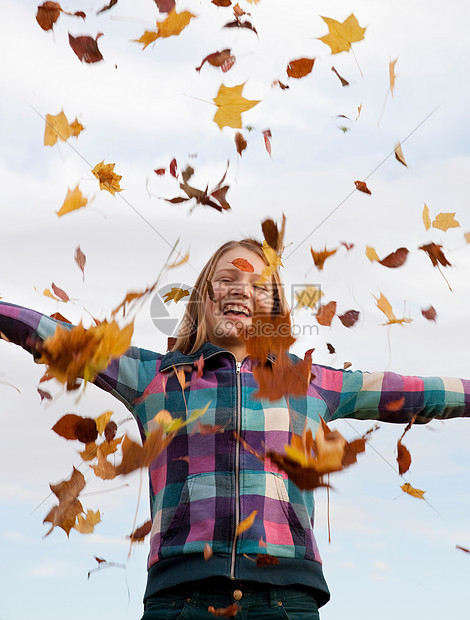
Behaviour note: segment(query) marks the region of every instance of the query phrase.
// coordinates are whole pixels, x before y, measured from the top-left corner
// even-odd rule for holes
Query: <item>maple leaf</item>
[[[425,202],[424,204],[423,213],[422,215],[425,228],[428,231],[431,226],[431,220],[429,214],[429,209]]]
[[[148,520],[141,526],[135,529],[128,537],[132,542],[143,542],[146,536],[150,533],[152,526],[152,521]]]
[[[441,249],[444,246],[433,243],[431,243],[419,247],[418,249],[422,250],[427,253],[434,267],[438,267],[439,265],[446,266],[451,266],[451,263],[447,259]]]
[[[101,520],[100,510],[96,511],[88,510],[85,516],[82,514],[78,514],[76,523],[73,526],[77,531],[83,534],[93,533],[95,525],[99,523]]]
[[[414,497],[421,499],[424,499],[424,495],[425,491],[412,487],[410,483],[405,483],[400,487],[403,491],[404,492],[409,494]]]
[[[298,58],[300,59],[293,60],[289,62],[286,71],[287,75],[292,78],[299,79],[308,75],[312,71],[315,60],[315,58]]]
[[[242,91],[245,83],[232,87],[228,87],[223,84],[220,87],[216,97],[213,100],[218,109],[214,117],[214,121],[221,129],[226,126],[238,129],[242,128],[241,114],[258,104],[261,100],[249,100],[242,97]]]
[[[53,506],[42,522],[50,522],[53,526],[46,534],[47,537],[56,526],[60,527],[65,531],[68,536],[75,523],[77,516],[83,512],[83,508],[80,501],[78,500],[78,496],[85,486],[85,479],[82,473],[74,468],[69,480],[65,480],[55,485],[49,484],[51,490],[59,500],[59,505]]]
[[[247,143],[242,133],[238,131],[235,135],[235,141],[236,149],[239,155],[241,156],[243,151],[247,148]]]
[[[335,301],[332,301],[325,305],[321,305],[316,315],[316,319],[319,324],[323,326],[330,326],[333,318],[336,312],[336,305],[337,305]]]
[[[103,56],[99,50],[97,41],[104,33],[98,33],[94,39],[88,35],[76,37],[73,37],[69,32],[69,43],[73,51],[82,62],[89,63],[94,63],[103,60]]]
[[[164,302],[167,303],[172,300],[176,303],[184,297],[189,295],[189,291],[184,289],[174,287],[164,295]]]
[[[432,306],[431,306],[427,309],[421,310],[423,317],[430,321],[436,321],[437,313],[434,307]]]
[[[413,319],[407,318],[397,319],[393,311],[390,303],[386,297],[381,293],[380,298],[375,298],[377,302],[377,307],[385,314],[389,321],[384,325],[395,324],[399,324],[410,323]]]
[[[349,51],[353,42],[363,41],[366,28],[362,28],[359,24],[357,19],[352,13],[344,22],[340,22],[331,18],[321,16],[328,27],[329,33],[318,39],[329,46],[333,55],[344,51]]]
[[[114,196],[116,191],[122,191],[119,184],[122,177],[114,172],[115,163],[104,164],[104,160],[96,165],[92,170],[93,175],[99,180],[99,186],[101,190],[107,190]]]
[[[77,137],[84,128],[78,121],[76,118],[71,125],[62,109],[59,114],[55,115],[46,114],[44,140],[44,146],[52,146],[56,144],[58,139],[65,142],[66,140],[72,136]]]
[[[196,71],[200,72],[203,65],[206,61],[212,66],[216,67],[220,67],[223,72],[226,72],[232,67],[236,60],[235,56],[232,55],[230,49],[223,49],[225,50],[215,52],[210,54],[203,59],[199,67],[196,67]]]
[[[331,69],[332,73],[333,71],[340,81],[343,87],[345,87],[349,85],[349,82],[340,75],[334,66],[332,66]]]
[[[255,510],[250,513],[250,515],[240,522],[237,527],[235,535],[238,536],[244,532],[251,528],[254,523],[255,518],[258,512],[259,511]]]
[[[442,213],[438,214],[432,223],[433,227],[446,232],[449,228],[453,228],[460,227],[460,223],[455,220],[455,212],[453,213]]]
[[[240,336],[245,342],[248,355],[264,363],[267,359],[269,354],[273,354],[288,350],[295,340],[291,333],[289,311],[287,310],[284,314],[270,315],[266,314],[254,313],[251,324],[240,331]]]
[[[82,208],[88,204],[88,199],[84,197],[78,185],[72,190],[68,189],[67,194],[63,203],[60,209],[56,213],[58,217],[60,217],[75,210]]]
[[[83,276],[83,282],[85,276],[84,269],[86,262],[86,256],[82,251],[79,245],[75,250],[74,259],[76,263],[79,267],[82,272]]]
[[[86,329],[80,324],[70,330],[58,325],[53,336],[48,337],[43,343],[37,343],[36,347],[42,355],[38,362],[47,364],[47,372],[65,385],[69,391],[79,387],[78,378],[82,378],[86,381],[93,381],[97,374],[107,368],[111,360],[120,356],[129,348],[133,330],[133,322],[121,330],[115,321],[109,322],[105,321],[99,325]]]
[[[395,66],[398,59],[397,57],[394,61],[390,61],[389,64],[389,75],[390,91],[392,95],[392,97],[394,96],[395,80],[396,80],[395,67]]]
[[[277,401],[283,397],[291,396],[300,397],[306,395],[311,377],[311,355],[307,354],[303,360],[294,364],[283,351],[276,358],[275,362],[270,366],[260,364],[254,369],[253,374],[255,380],[258,384],[259,388],[257,392],[253,394],[253,398],[265,398],[271,402]]]
[[[356,181],[354,182],[357,190],[367,194],[371,195],[371,192],[367,186],[365,182],[361,181]]]
[[[178,36],[188,25],[195,15],[188,11],[177,13],[174,6],[162,22],[157,22],[158,31],[145,31],[143,35],[136,42],[141,43],[144,45],[143,49],[159,38],[166,38],[172,36]]]
[[[402,145],[398,142],[395,146],[395,155],[396,159],[406,167],[407,167],[407,164],[405,160],[401,146]]]
[[[311,247],[311,252],[314,263],[319,270],[323,270],[325,260],[337,252],[337,248],[331,250],[327,250],[325,245],[325,249],[318,252],[314,251]]]

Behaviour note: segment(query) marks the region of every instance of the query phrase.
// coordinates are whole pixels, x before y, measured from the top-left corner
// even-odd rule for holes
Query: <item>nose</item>
[[[231,293],[247,299],[251,297],[253,293],[253,289],[250,283],[242,281],[238,281],[233,283],[231,289]]]

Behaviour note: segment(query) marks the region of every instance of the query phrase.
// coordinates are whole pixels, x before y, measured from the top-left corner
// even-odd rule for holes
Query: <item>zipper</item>
[[[236,533],[240,519],[240,443],[237,439],[235,450],[235,524],[234,535],[232,547],[230,577],[233,581],[235,578],[235,565],[237,541],[237,537]],[[236,398],[237,432],[239,437],[241,430],[241,362],[236,361],[236,386],[237,394]]]

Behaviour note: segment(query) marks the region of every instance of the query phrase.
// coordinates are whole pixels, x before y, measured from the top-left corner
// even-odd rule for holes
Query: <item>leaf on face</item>
[[[332,73],[333,71],[340,81],[343,87],[345,87],[349,85],[349,82],[340,75],[334,66],[332,66],[331,69]]]
[[[424,499],[424,495],[425,491],[412,487],[410,483],[406,483],[400,486],[403,491],[404,492],[409,494],[414,497],[421,499]]]
[[[199,67],[196,67],[196,71],[200,72],[201,69],[205,62],[207,62],[212,66],[221,68],[223,72],[227,72],[231,68],[235,62],[236,58],[231,54],[231,50],[230,48],[219,51],[210,54],[203,59]]]
[[[218,108],[213,120],[221,129],[226,126],[238,129],[242,128],[241,114],[258,104],[261,100],[248,100],[242,96],[242,91],[245,83],[232,87],[228,87],[223,84],[220,87],[217,95],[213,100]]]
[[[44,146],[51,146],[55,145],[58,139],[65,142],[67,140],[72,136],[77,137],[85,127],[78,122],[77,118],[71,125],[68,121],[66,116],[62,110],[59,114],[55,115],[46,114],[45,130],[44,137]]]
[[[178,36],[189,24],[191,20],[195,15],[188,11],[176,12],[176,8],[172,8],[165,19],[162,21],[157,23],[158,31],[145,31],[143,35],[136,42],[141,43],[144,45],[143,49],[159,38],[166,38],[172,36]]]
[[[320,270],[322,270],[324,266],[325,260],[331,256],[332,256],[337,252],[337,248],[331,250],[327,250],[325,245],[324,250],[319,251],[315,251],[311,247],[311,254],[314,261],[315,266]]]
[[[116,191],[122,191],[119,184],[122,176],[114,173],[114,169],[115,163],[104,164],[104,160],[96,165],[92,170],[93,175],[99,180],[99,186],[101,190],[107,190],[114,196]]]
[[[424,203],[423,213],[422,215],[425,228],[428,231],[431,226],[431,221],[429,213],[429,209],[427,205],[425,204]]]
[[[103,56],[99,50],[97,42],[98,38],[103,35],[99,32],[94,40],[91,36],[85,36],[73,37],[69,32],[69,43],[73,51],[82,62],[89,63],[94,63],[103,60]]]
[[[354,182],[357,190],[367,194],[371,195],[371,192],[367,186],[365,182],[361,181],[356,181]]]
[[[359,311],[354,310],[350,310],[348,311],[342,315],[338,315],[338,318],[345,327],[348,328],[352,327],[357,321],[359,319],[360,313]]]
[[[328,27],[329,33],[318,39],[329,46],[333,55],[344,51],[349,51],[353,42],[363,41],[366,28],[361,28],[354,14],[351,14],[344,22],[340,22],[331,18],[322,17]]]
[[[225,608],[214,608],[214,606],[208,606],[208,612],[218,617],[223,617],[227,618],[236,616],[241,607],[236,603],[234,603],[229,606]]]
[[[180,300],[189,295],[189,291],[185,289],[177,288],[173,287],[169,292],[165,293],[164,298],[164,302],[167,303],[172,300],[176,303]]]
[[[377,303],[377,307],[385,314],[389,321],[384,325],[395,324],[399,324],[410,323],[413,319],[407,318],[397,319],[393,311],[390,303],[386,297],[381,293],[380,298],[375,298]]]
[[[446,232],[449,228],[453,228],[460,227],[460,223],[455,220],[455,212],[453,213],[442,213],[438,214],[432,223],[433,227]]]
[[[395,146],[395,158],[407,168],[407,164],[405,160],[401,146],[402,145],[398,142]]]
[[[135,529],[128,537],[133,543],[138,542],[143,542],[145,538],[151,531],[152,525],[152,521],[148,520],[141,526]]]
[[[254,268],[252,264],[247,260],[243,258],[237,258],[230,262],[240,271],[252,273],[254,272]]]
[[[253,394],[253,398],[265,398],[271,402],[276,401],[284,397],[292,396],[299,397],[306,395],[311,377],[311,354],[306,354],[305,359],[296,363],[291,361],[284,351],[277,355],[275,362],[271,366],[260,364],[254,369],[253,374],[255,380],[258,384],[259,388],[257,392]]]
[[[60,217],[75,210],[82,208],[88,204],[88,199],[84,197],[78,185],[72,190],[68,189],[64,202],[61,207],[56,213]]]
[[[389,62],[389,75],[390,91],[392,95],[392,97],[394,96],[395,80],[396,80],[395,67],[398,57],[394,60]]]
[[[409,250],[403,247],[396,250],[396,251],[390,254],[383,259],[378,261],[382,265],[389,268],[397,268],[401,266],[405,263]]]
[[[443,266],[451,266],[451,263],[447,259],[441,249],[444,246],[433,243],[431,243],[419,247],[418,249],[423,250],[429,257],[434,267],[438,267],[439,264]]]
[[[238,536],[244,532],[251,528],[254,523],[255,518],[258,512],[259,511],[255,510],[250,513],[250,515],[240,522],[237,527],[235,535]]]
[[[315,60],[315,58],[302,58],[290,61],[288,65],[286,70],[288,77],[299,79],[306,76],[312,71]]]
[[[77,520],[73,527],[79,532],[83,534],[88,534],[94,532],[94,528],[101,520],[100,510],[96,511],[88,510],[84,517],[82,513],[77,515]]]
[[[321,305],[316,315],[316,319],[319,324],[323,326],[331,326],[332,319],[335,315],[336,311],[336,301],[332,301],[325,305]]]
[[[296,303],[295,309],[304,307],[308,307],[314,309],[317,305],[323,295],[323,293],[320,288],[313,286],[308,286],[300,291],[295,291]]]
[[[434,321],[435,322],[437,317],[437,313],[434,307],[431,305],[428,309],[422,310],[421,311],[422,316],[428,320],[430,321]]]
[[[235,135],[235,141],[236,149],[239,155],[241,156],[243,151],[247,148],[247,143],[242,133],[238,131]]]

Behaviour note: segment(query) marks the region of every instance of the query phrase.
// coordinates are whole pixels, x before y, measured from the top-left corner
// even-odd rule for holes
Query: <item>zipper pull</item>
[[[236,362],[236,373],[239,374],[240,374],[241,370],[241,362]]]

